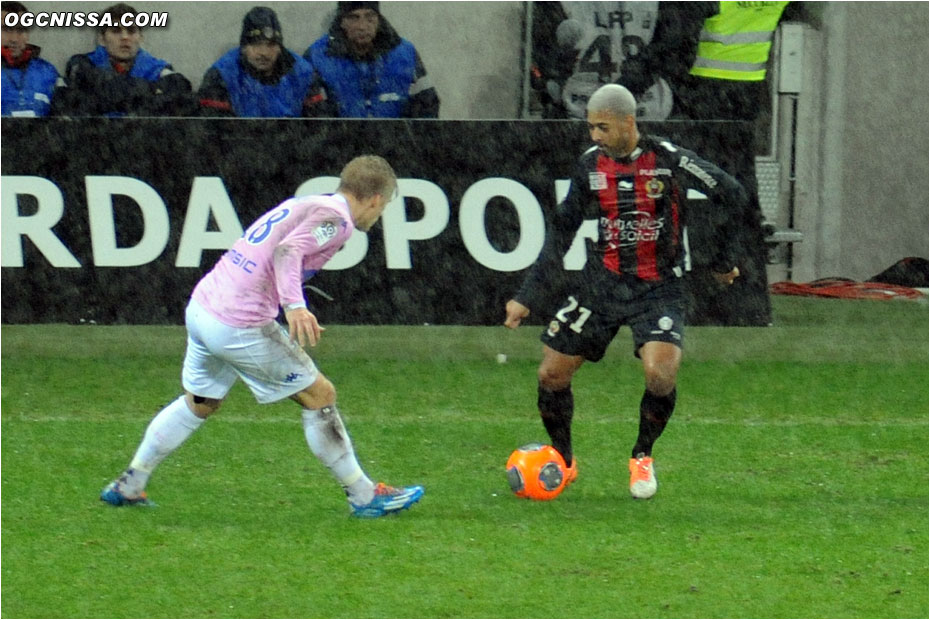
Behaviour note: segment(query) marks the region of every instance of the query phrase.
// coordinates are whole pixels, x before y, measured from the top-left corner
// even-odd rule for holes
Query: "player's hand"
[[[732,285],[736,278],[740,277],[740,272],[738,267],[734,267],[732,270],[726,273],[714,273],[713,275],[717,282],[724,286],[728,286]]]
[[[320,341],[321,333],[325,329],[320,326],[315,316],[306,308],[301,307],[285,312],[285,318],[289,326],[289,334],[291,339],[297,341],[301,347],[309,346],[314,347]]]
[[[506,303],[506,319],[504,323],[505,327],[512,329],[516,329],[520,324],[523,319],[530,315],[530,309],[517,301],[512,299]]]

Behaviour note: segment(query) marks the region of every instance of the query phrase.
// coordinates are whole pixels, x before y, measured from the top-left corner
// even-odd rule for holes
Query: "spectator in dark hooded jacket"
[[[266,7],[254,7],[244,17],[239,47],[232,49],[215,62],[205,75],[198,93],[202,116],[264,117],[293,117],[334,116],[325,107],[325,97],[310,65],[298,55],[284,47],[281,25],[274,11]]]
[[[422,61],[412,43],[400,37],[387,20],[379,13],[379,2],[338,2],[337,14],[328,33],[313,43],[303,55],[321,76],[328,98],[338,107],[338,116],[346,118],[437,118],[439,110],[439,98],[429,79]]]

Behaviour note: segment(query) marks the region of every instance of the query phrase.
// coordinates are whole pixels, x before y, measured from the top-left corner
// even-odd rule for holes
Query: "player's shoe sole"
[[[375,488],[375,495],[371,502],[365,505],[350,504],[353,516],[359,518],[376,518],[400,512],[407,509],[421,499],[425,491],[422,486],[415,486],[395,488],[379,482]]]
[[[119,481],[112,481],[101,493],[100,500],[112,506],[131,506],[135,505],[140,506],[154,507],[155,505],[147,496],[144,492],[138,497],[133,498],[125,496],[119,489]]]
[[[635,458],[631,458],[629,462],[630,480],[630,493],[633,498],[638,499],[648,499],[654,496],[657,490],[657,482],[654,470],[654,463],[652,457],[642,456]]]

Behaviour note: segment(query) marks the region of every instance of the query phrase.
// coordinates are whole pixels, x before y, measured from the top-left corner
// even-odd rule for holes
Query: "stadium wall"
[[[818,65],[812,98],[817,103],[814,135],[802,136],[812,155],[801,162],[816,182],[802,198],[802,208],[796,219],[806,238],[796,248],[795,281],[835,276],[866,280],[904,256],[928,256],[928,171],[930,164],[928,153],[928,4],[919,2],[805,2],[822,38],[822,53],[808,60]],[[441,119],[515,119],[521,110],[524,2],[499,2],[382,2],[382,11],[402,35],[415,43],[442,98]],[[167,11],[171,15],[168,28],[148,31],[144,46],[157,56],[167,58],[197,86],[209,65],[238,41],[242,15],[254,4],[209,2],[141,2],[132,2],[137,9],[148,12]],[[279,13],[284,25],[285,45],[299,53],[326,30],[335,2],[265,2]],[[89,28],[39,29],[32,33],[33,42],[43,46],[43,55],[62,71],[70,54],[91,50],[95,35]],[[95,0],[86,2],[26,1],[31,11],[101,10],[113,3]]]
[[[823,111],[823,181],[820,212],[815,217],[821,235],[811,237],[816,255],[813,277],[843,276],[859,280],[871,278],[905,256],[928,257],[928,218],[930,157],[928,153],[928,74],[928,26],[929,4],[914,2],[827,2],[824,25],[825,37]]]
[[[441,98],[441,119],[511,119],[519,116],[522,82],[522,48],[524,7],[522,2],[389,2],[381,2],[381,12],[400,34],[415,45]],[[165,28],[152,28],[144,31],[143,47],[156,56],[167,60],[198,88],[205,72],[225,52],[238,45],[243,17],[254,5],[273,7],[281,20],[285,47],[300,55],[318,38],[327,32],[335,10],[336,2],[277,2],[129,1],[140,12],[169,12],[169,25]],[[91,28],[35,28],[31,40],[44,48],[41,55],[63,71],[71,54],[90,52],[95,45],[95,32]],[[23,2],[32,11],[102,11],[116,2],[91,0],[87,2]]]

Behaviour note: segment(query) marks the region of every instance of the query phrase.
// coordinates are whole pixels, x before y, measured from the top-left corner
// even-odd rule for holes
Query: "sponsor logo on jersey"
[[[590,189],[595,191],[607,189],[607,178],[605,173],[601,172],[590,172],[589,175],[589,179]]]
[[[318,245],[322,246],[335,237],[337,233],[337,228],[335,223],[330,221],[325,221],[311,232],[317,241]]]
[[[678,166],[689,172],[709,187],[712,188],[716,187],[719,183],[710,174],[687,156],[683,155]]]
[[[660,197],[663,195],[665,188],[665,184],[660,179],[652,178],[646,182],[645,187],[647,197],[655,199]]]
[[[553,337],[557,335],[560,330],[560,323],[557,319],[550,322],[547,332],[548,336]]]
[[[659,168],[655,169],[640,169],[637,173],[641,176],[671,176],[672,174],[671,170],[667,168]]]
[[[234,249],[230,248],[224,255],[234,265],[245,272],[250,274],[254,274],[254,269],[257,265],[256,262],[250,259],[245,255]]]
[[[622,213],[616,220],[605,217],[600,218],[601,239],[605,241],[609,249],[614,249],[631,246],[641,242],[657,241],[664,226],[664,218],[656,218],[650,213],[639,211],[630,211]]]

